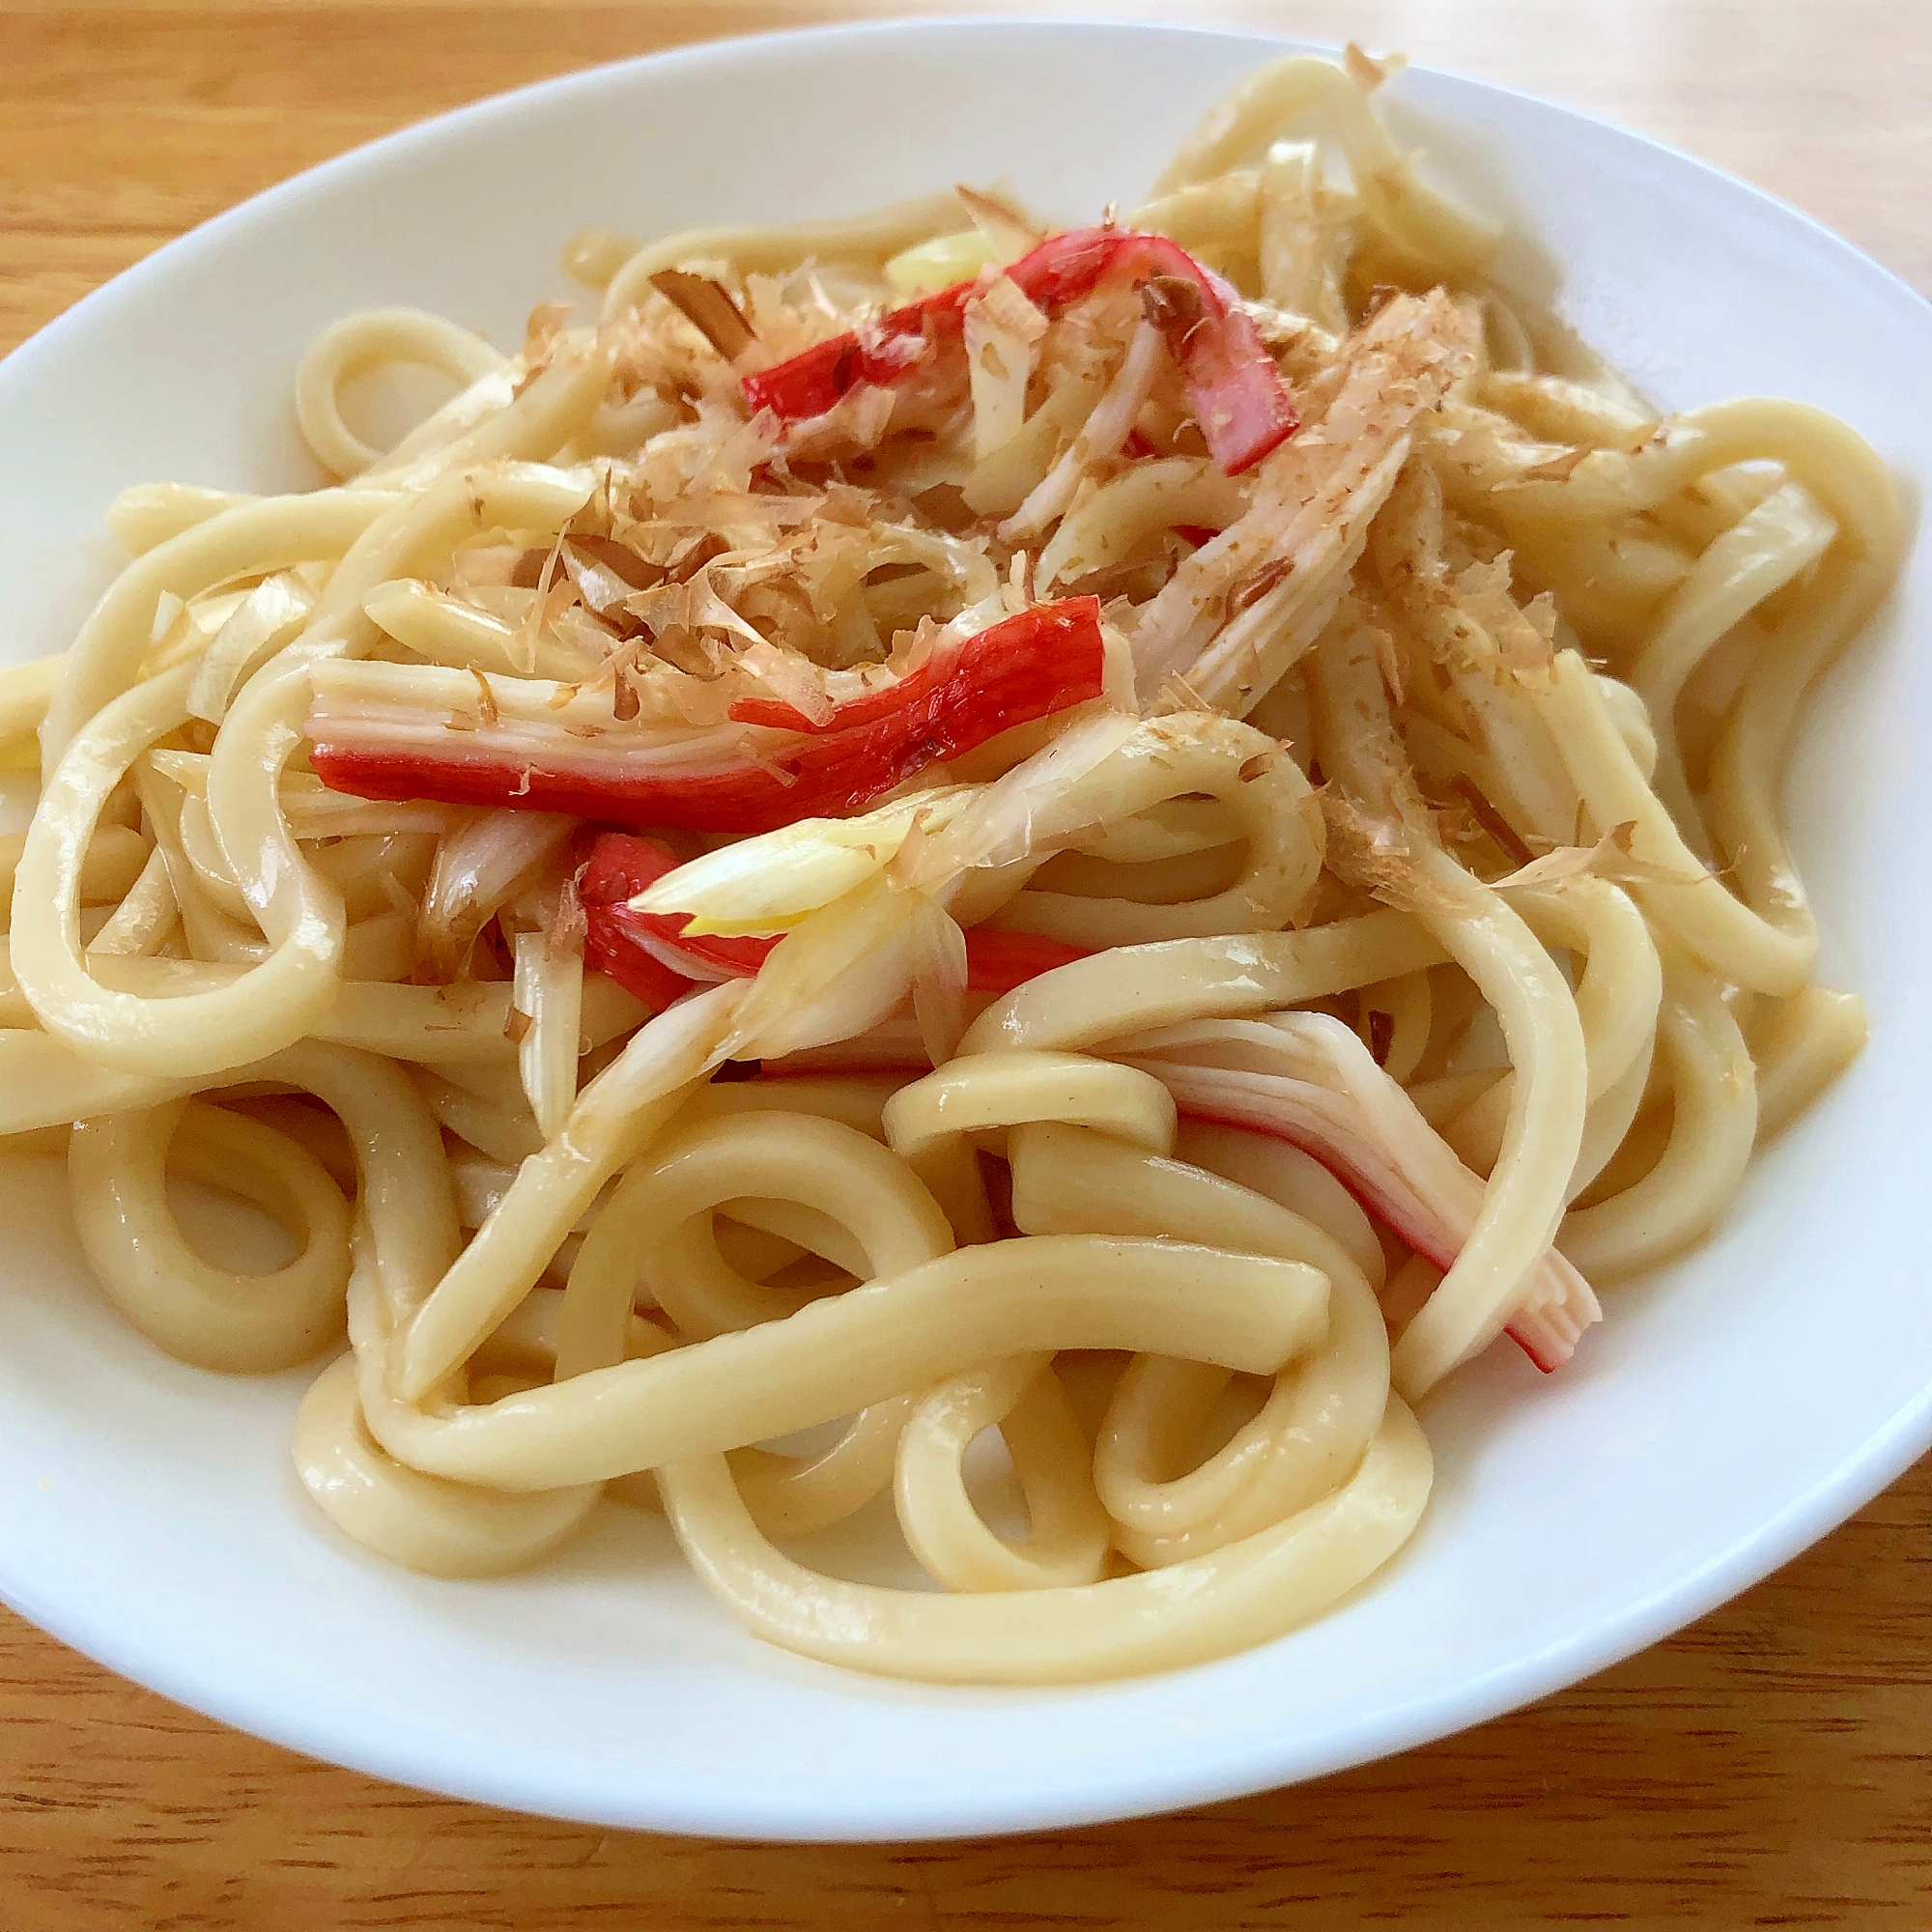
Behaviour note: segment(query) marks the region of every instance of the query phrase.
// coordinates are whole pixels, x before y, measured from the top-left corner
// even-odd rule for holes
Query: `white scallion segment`
[[[192,716],[219,724],[234,696],[248,676],[298,632],[313,607],[316,594],[291,572],[280,572],[257,584],[219,627],[203,655],[189,686],[187,707]]]
[[[886,261],[883,273],[892,287],[911,296],[935,292],[976,275],[980,268],[992,264],[995,258],[991,243],[975,228],[917,243]]]
[[[706,854],[665,874],[632,903],[642,913],[691,915],[682,936],[765,935],[788,930],[810,914],[853,891],[889,866],[923,813],[928,831],[938,831],[970,794],[964,787],[912,796],[852,819],[810,818]]]
[[[582,948],[556,943],[541,930],[519,933],[514,946],[513,1004],[529,1021],[518,1048],[520,1079],[545,1141],[555,1138],[576,1097],[583,979]]]

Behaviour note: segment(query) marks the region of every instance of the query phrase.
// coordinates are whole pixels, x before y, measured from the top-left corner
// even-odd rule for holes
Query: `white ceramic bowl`
[[[1545,1382],[1501,1350],[1428,1405],[1439,1486],[1414,1545],[1355,1600],[1302,1633],[1222,1663],[1065,1692],[945,1690],[877,1681],[791,1659],[745,1635],[688,1575],[661,1523],[624,1512],[537,1575],[481,1584],[430,1581],[371,1562],[322,1525],[293,1481],[287,1440],[303,1376],[231,1382],[173,1363],[124,1325],[84,1279],[52,1163],[14,1163],[0,1184],[0,1594],[69,1643],[181,1701],[307,1752],[441,1791],[607,1824],[764,1837],[883,1838],[1052,1826],[1174,1806],[1311,1776],[1445,1734],[1568,1684],[1671,1632],[1783,1562],[1866,1500],[1932,1442],[1932,1296],[1926,1293],[1929,868],[1932,562],[1921,549],[1893,609],[1813,707],[1790,800],[1826,934],[1824,976],[1870,997],[1875,1047],[1757,1166],[1724,1230],[1690,1260],[1608,1299],[1607,1318],[1568,1371]],[[845,211],[955,181],[1009,180],[1049,212],[1077,218],[1136,195],[1208,100],[1281,46],[1253,38],[1145,27],[986,23],[874,26],[698,48],[555,81],[404,132],[284,185],[170,246],[88,299],[0,366],[0,580],[7,587],[5,648],[23,657],[62,647],[112,563],[99,515],[121,485],[160,476],[259,488],[305,480],[288,399],[297,353],[326,321],[364,303],[420,302],[515,342],[531,303],[559,288],[558,246],[583,221],[630,231]],[[1932,310],[1899,282],[1805,219],[1690,159],[1560,109],[1474,82],[1410,71],[1389,104],[1457,180],[1561,263],[1562,313],[1669,405],[1766,390],[1823,404],[1861,429],[1913,486],[1932,475]]]

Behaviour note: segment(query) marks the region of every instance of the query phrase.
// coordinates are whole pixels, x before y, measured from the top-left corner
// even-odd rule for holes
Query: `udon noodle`
[[[1135,213],[1055,234],[1004,196],[961,190],[815,226],[572,242],[595,319],[547,304],[513,355],[425,313],[357,313],[325,331],[297,371],[297,413],[327,486],[271,497],[146,485],[109,512],[130,558],[64,656],[0,673],[0,742],[43,776],[30,827],[11,839],[0,1126],[14,1149],[65,1148],[81,1244],[105,1294],[161,1350],[212,1371],[259,1374],[325,1360],[295,1425],[300,1479],[338,1530],[405,1566],[468,1577],[538,1563],[609,1501],[661,1510],[701,1578],[758,1635],[819,1659],[914,1678],[1060,1682],[1191,1662],[1268,1639],[1324,1610],[1399,1552],[1426,1508],[1433,1462],[1416,1406],[1503,1337],[1556,1373],[1603,1314],[1597,1294],[1697,1243],[1724,1214],[1751,1154],[1861,1048],[1861,1002],[1812,981],[1818,934],[1780,823],[1779,781],[1809,687],[1885,595],[1902,542],[1892,486],[1867,445],[1814,408],[1750,399],[1661,417],[1550,318],[1492,279],[1497,229],[1431,186],[1378,116],[1378,67],[1356,54],[1265,68],[1212,111]],[[266,1274],[205,1255],[178,1224],[169,1185],[187,1178],[242,1197],[287,1231],[289,1260]],[[810,1568],[797,1542],[870,1508],[936,1587],[886,1588]],[[440,372],[452,398],[388,448],[355,426],[358,379],[398,364]],[[996,1435],[1020,1516],[986,1488]]]

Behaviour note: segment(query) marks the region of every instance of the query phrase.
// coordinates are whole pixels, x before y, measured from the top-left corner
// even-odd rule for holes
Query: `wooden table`
[[[1540,1924],[1932,1928],[1932,1461],[1827,1542],[1723,1611],[1617,1670],[1468,1735],[1315,1786],[1162,1820],[985,1844],[867,1848],[753,1848],[603,1833],[429,1799],[258,1744],[121,1682],[0,1611],[0,1928],[13,1932],[148,1927],[178,1932],[326,1932],[334,1927],[1332,1927],[1402,1919],[1434,1932],[1506,1932]],[[685,41],[900,8],[779,0],[552,5],[536,0],[422,0],[412,5],[209,0],[194,8],[0,0],[0,347],[10,346],[167,238],[298,169],[421,116],[545,75]],[[1932,10],[1883,0],[1337,0],[1163,7],[1113,0],[1111,14],[1180,14],[1388,47],[1571,101],[1689,147],[1795,201],[1932,291]]]

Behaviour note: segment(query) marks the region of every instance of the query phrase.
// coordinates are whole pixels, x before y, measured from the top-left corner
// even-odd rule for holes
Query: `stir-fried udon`
[[[1210,113],[1137,210],[1055,231],[1003,193],[963,189],[810,227],[576,239],[567,266],[601,300],[540,307],[516,354],[413,310],[351,315],[302,359],[295,402],[327,487],[266,497],[170,483],[128,490],[109,513],[130,560],[63,657],[0,673],[0,750],[43,771],[38,809],[6,852],[14,882],[0,1013],[0,1134],[64,1143],[80,1239],[103,1292],[161,1350],[215,1372],[320,1367],[295,1424],[300,1479],[339,1531],[421,1571],[478,1576],[539,1562],[607,1506],[660,1508],[703,1581],[760,1636],[813,1657],[915,1678],[1055,1681],[1182,1664],[1267,1639],[1322,1611],[1396,1555],[1424,1513],[1433,1463],[1416,1404],[1492,1345],[1560,1374],[1629,1278],[1697,1242],[1727,1209],[1755,1145],[1809,1101],[1862,1043],[1861,1003],[1812,982],[1817,932],[1780,824],[1779,779],[1811,683],[1885,594],[1901,542],[1892,488],[1867,445],[1813,408],[1751,399],[1661,418],[1548,316],[1492,279],[1497,229],[1428,184],[1374,110],[1382,69],[1356,55],[1265,68]],[[286,1262],[254,1273],[185,1234],[169,1189],[188,1178],[243,1197],[287,1230]],[[851,1581],[804,1561],[799,1540],[863,1512],[896,1530],[933,1588]],[[441,372],[452,398],[388,448],[371,443],[356,382],[397,363]]]

